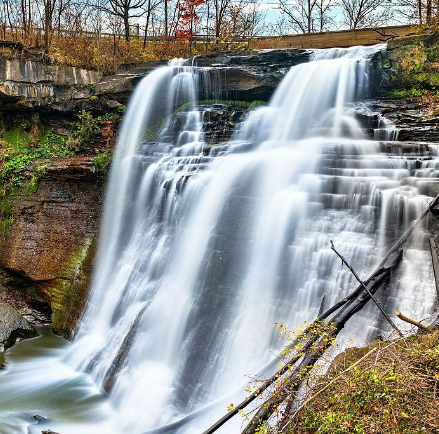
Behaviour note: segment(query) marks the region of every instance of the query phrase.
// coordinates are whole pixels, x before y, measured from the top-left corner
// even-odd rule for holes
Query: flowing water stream
[[[273,323],[286,323],[292,328],[312,319],[323,305],[327,307],[350,292],[356,283],[330,249],[329,239],[365,277],[383,253],[427,203],[428,197],[419,194],[418,182],[435,177],[439,159],[436,147],[429,146],[430,159],[421,167],[413,160],[391,154],[378,141],[372,141],[354,115],[368,91],[369,58],[379,47],[317,50],[311,62],[293,67],[285,76],[268,106],[251,111],[228,142],[210,147],[203,126],[217,108],[196,103],[217,88],[210,70],[175,62],[151,72],[137,87],[125,116],[110,176],[91,293],[83,320],[71,345],[50,335],[17,345],[11,352],[8,370],[0,375],[0,433],[39,433],[44,427],[67,434],[170,432],[199,434],[224,412],[228,403],[242,399],[248,376],[259,372],[282,346]],[[420,319],[430,314],[434,306],[435,292],[429,255],[425,248],[428,231],[422,228],[415,233],[388,291],[379,295],[387,310],[402,310]],[[345,335],[361,343],[389,330],[374,305],[369,305],[349,323]],[[383,118],[375,134],[376,140],[395,139],[395,129]],[[227,424],[220,433],[239,433],[241,420]],[[180,107],[179,118],[172,114]],[[107,390],[108,398],[99,393]]]

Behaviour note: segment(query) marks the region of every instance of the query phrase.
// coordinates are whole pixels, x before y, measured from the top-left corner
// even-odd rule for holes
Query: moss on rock
[[[66,338],[70,338],[71,334],[82,314],[86,302],[88,289],[90,282],[91,271],[95,252],[96,238],[89,238],[79,250],[64,262],[59,271],[59,275],[64,277],[57,278],[45,284],[44,290],[49,297],[52,311],[52,326],[54,331]]]

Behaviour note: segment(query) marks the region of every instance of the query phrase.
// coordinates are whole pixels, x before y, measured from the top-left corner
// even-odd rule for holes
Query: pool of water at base
[[[46,429],[65,434],[84,434],[97,433],[108,434],[119,433],[112,425],[113,410],[109,401],[86,374],[75,371],[66,364],[62,357],[70,343],[52,333],[50,328],[38,328],[39,337],[18,343],[6,353],[6,369],[0,372],[0,434],[39,434]]]

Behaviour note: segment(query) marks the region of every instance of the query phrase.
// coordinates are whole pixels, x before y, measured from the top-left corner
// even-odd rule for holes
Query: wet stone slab
[[[17,311],[13,307],[6,303],[0,303],[0,352],[1,352],[14,345],[16,341],[26,339],[37,336],[37,334],[33,326]],[[1,365],[1,358],[0,363]]]

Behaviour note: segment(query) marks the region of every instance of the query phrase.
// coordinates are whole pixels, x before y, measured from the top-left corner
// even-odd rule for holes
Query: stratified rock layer
[[[15,110],[44,109],[62,113],[76,111],[82,109],[104,112],[127,102],[139,80],[154,68],[163,64],[163,62],[152,62],[136,64],[122,65],[114,75],[103,77],[96,71],[53,64],[45,60],[21,58],[11,60],[0,57],[0,104],[3,109]],[[284,49],[286,50],[234,51],[219,54],[196,57],[193,64],[210,69],[211,80],[221,85],[215,88],[215,97],[248,101],[260,100],[268,101],[280,81],[291,66],[309,61],[310,51],[298,49]],[[213,95],[204,95],[203,98],[212,98]]]
[[[102,204],[104,179],[95,173],[91,157],[82,156],[59,159],[53,164],[34,195],[21,195],[15,202],[15,224],[8,229],[0,232],[0,267],[5,277],[0,280],[0,291],[14,292],[16,298],[23,301],[25,310],[26,305],[51,313],[54,330],[67,337],[74,328],[85,302],[92,262],[94,243],[97,234],[99,218]]]

